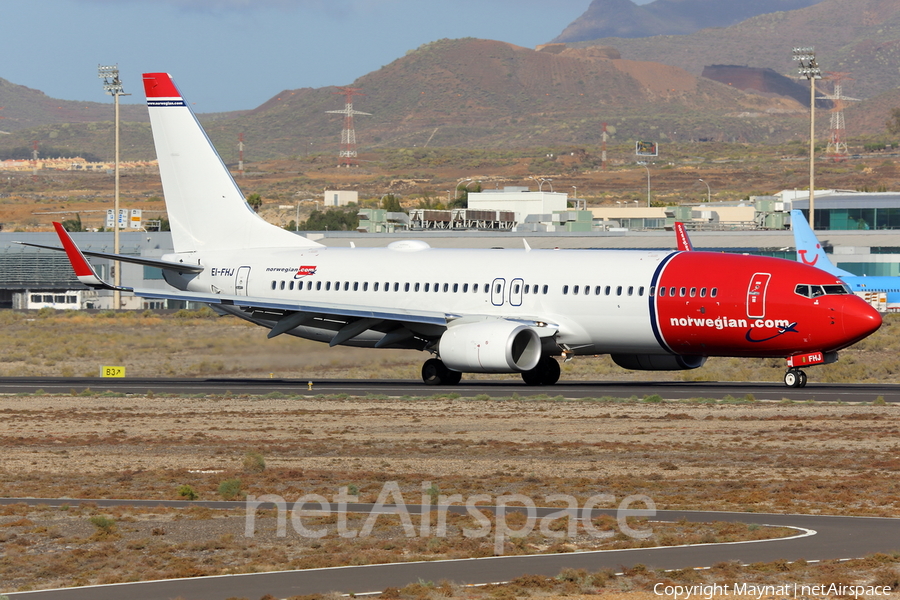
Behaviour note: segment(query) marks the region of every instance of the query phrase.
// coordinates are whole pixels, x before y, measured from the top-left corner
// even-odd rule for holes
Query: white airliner
[[[780,357],[788,360],[785,384],[801,387],[807,379],[800,366],[834,362],[838,351],[871,334],[882,324],[879,314],[835,277],[817,269],[782,259],[702,252],[591,250],[532,250],[526,242],[521,250],[434,249],[422,241],[393,242],[384,248],[329,248],[263,221],[250,207],[168,73],[145,73],[144,83],[175,252],[156,261],[126,256],[117,259],[162,268],[172,291],[130,290],[141,297],[204,301],[220,313],[233,315],[270,329],[269,338],[285,333],[334,345],[418,349],[434,355],[422,367],[422,379],[429,384],[457,384],[463,373],[520,373],[526,384],[555,384],[561,372],[555,356],[609,354],[617,364],[627,369],[668,370],[699,368],[709,356]],[[88,286],[107,288],[83,255],[110,258],[105,254],[81,252],[59,224],[55,225],[79,279]]]

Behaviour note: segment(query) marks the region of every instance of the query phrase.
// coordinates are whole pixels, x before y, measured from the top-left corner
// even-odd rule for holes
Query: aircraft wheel
[[[423,382],[427,385],[457,385],[461,379],[462,374],[459,372],[452,371],[445,366],[443,362],[438,359],[429,359],[424,364],[422,368],[422,376]]]
[[[561,369],[558,362],[553,358],[549,356],[544,356],[541,361],[544,365],[544,372],[542,380],[542,385],[553,385],[558,382],[561,374]]]
[[[458,371],[454,371],[449,369],[445,367],[446,375],[444,382],[445,385],[456,385],[460,383],[462,377],[462,373]]]
[[[802,388],[806,386],[808,378],[807,377],[806,373],[801,370],[797,372],[798,374],[798,379],[799,379],[797,387],[798,387]]]
[[[525,383],[529,385],[553,385],[558,381],[561,371],[559,364],[555,359],[549,356],[544,356],[534,368],[521,374]]]
[[[800,387],[800,383],[801,379],[800,375],[802,371],[791,369],[786,372],[784,376],[784,382],[786,386],[794,388]],[[804,376],[805,379],[805,373]]]

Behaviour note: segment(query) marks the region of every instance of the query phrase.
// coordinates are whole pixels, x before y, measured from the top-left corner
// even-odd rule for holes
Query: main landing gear
[[[456,385],[461,381],[462,373],[448,368],[440,359],[433,358],[426,361],[423,365],[421,373],[423,382],[427,385],[445,385],[449,386]],[[543,356],[534,368],[521,374],[525,383],[529,385],[554,385],[559,379],[561,371],[558,361],[549,356]]]
[[[786,386],[796,388],[801,388],[806,386],[807,382],[807,376],[805,372],[799,369],[791,368],[784,374],[784,382]]]
[[[422,376],[423,382],[427,385],[456,385],[461,381],[462,373],[448,369],[441,360],[432,358],[426,361],[422,368]]]
[[[536,366],[532,369],[522,373],[522,377],[525,383],[529,385],[554,385],[559,379],[561,370],[558,362],[552,357],[545,355],[540,360]]]

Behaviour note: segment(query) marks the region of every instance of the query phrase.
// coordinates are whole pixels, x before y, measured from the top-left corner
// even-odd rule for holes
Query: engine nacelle
[[[501,319],[450,326],[440,339],[438,349],[441,360],[450,370],[473,373],[504,373],[523,372],[533,369],[540,361],[542,344],[538,333],[533,329],[524,325]]]
[[[662,370],[687,370],[699,368],[706,362],[707,357],[703,356],[682,355],[645,355],[619,354],[617,355],[611,355],[612,360],[619,366],[626,369],[635,370],[664,371]]]

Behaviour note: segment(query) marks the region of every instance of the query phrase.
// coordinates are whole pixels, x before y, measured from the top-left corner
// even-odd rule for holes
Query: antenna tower
[[[357,146],[353,119],[354,115],[372,115],[369,113],[353,110],[353,96],[363,95],[358,88],[346,87],[338,87],[338,91],[333,93],[345,95],[345,109],[325,112],[344,115],[344,125],[341,138],[340,166],[358,166],[357,153]]]
[[[844,80],[851,79],[848,72],[828,72],[829,77],[833,82],[833,93],[819,98],[831,100],[833,104],[831,111],[830,127],[831,131],[828,144],[826,148],[826,155],[834,161],[846,160],[849,154],[845,134],[844,108],[849,101],[858,101],[859,99],[844,96],[842,90]]]

